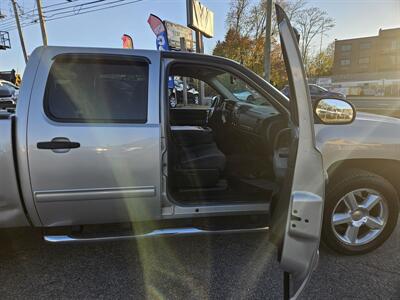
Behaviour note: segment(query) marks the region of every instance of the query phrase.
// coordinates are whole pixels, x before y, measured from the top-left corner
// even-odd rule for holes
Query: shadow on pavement
[[[162,238],[134,241],[65,245],[53,245],[42,242],[39,231],[25,230],[0,231],[0,292],[2,299],[31,298],[78,298],[193,299],[282,299],[282,274],[276,261],[275,249],[269,243],[266,234],[245,234],[182,238]],[[307,299],[335,299],[339,298],[391,299],[400,298],[400,249],[399,225],[391,238],[380,248],[367,255],[355,257],[338,256],[330,251],[322,250],[320,264],[302,298]]]

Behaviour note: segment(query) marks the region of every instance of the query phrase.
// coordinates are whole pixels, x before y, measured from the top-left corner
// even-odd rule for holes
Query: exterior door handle
[[[55,150],[65,150],[78,148],[80,147],[80,143],[76,142],[72,142],[67,138],[55,138],[50,141],[43,142],[39,142],[37,143],[37,147],[38,149]]]

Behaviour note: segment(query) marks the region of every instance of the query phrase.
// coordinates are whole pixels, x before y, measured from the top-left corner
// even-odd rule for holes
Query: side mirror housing
[[[314,107],[314,112],[319,121],[324,124],[331,125],[340,125],[349,124],[353,122],[356,116],[356,111],[353,105],[347,101],[338,99],[324,99],[324,98],[317,101]]]

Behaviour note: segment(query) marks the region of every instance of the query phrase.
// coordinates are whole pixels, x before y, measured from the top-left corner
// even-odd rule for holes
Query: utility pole
[[[264,55],[264,76],[266,81],[269,82],[270,80],[270,74],[271,64],[270,60],[271,46],[271,41],[272,11],[272,0],[266,0],[267,4],[266,11],[266,27],[265,34]]]
[[[39,18],[41,30],[43,43],[44,46],[47,46],[47,35],[46,31],[45,22],[43,14],[41,0],[36,0],[37,4],[37,7]]]
[[[182,77],[183,85],[183,92],[182,90],[183,96],[183,103],[186,107],[188,103],[187,86],[187,79],[186,77]],[[186,46],[186,41],[184,37],[181,37],[180,40],[180,47],[182,52],[186,52],[187,51]],[[177,92],[176,94],[176,98],[178,98],[177,96]]]
[[[321,32],[320,44],[320,48],[319,51],[321,55],[322,52],[322,45],[323,41],[324,29],[324,23],[322,23]]]
[[[203,35],[200,31],[196,30],[195,32],[196,42],[196,52],[199,53],[204,53],[203,36]],[[200,81],[200,103],[198,104],[204,104],[205,92],[205,86],[203,81]]]
[[[203,41],[203,37],[201,32],[197,30],[195,31],[196,45],[196,52],[198,53],[202,53],[204,52]]]
[[[23,52],[25,63],[27,63],[28,58],[25,46],[22,30],[20,23],[18,11],[17,7],[16,0],[11,0],[13,7],[16,22],[20,40],[21,46]]]

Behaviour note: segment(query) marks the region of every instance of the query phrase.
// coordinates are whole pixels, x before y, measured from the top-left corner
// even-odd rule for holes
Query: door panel
[[[28,154],[32,191],[37,210],[43,226],[58,226],[84,224],[127,222],[160,218],[160,147],[159,104],[159,54],[135,51],[135,56],[129,56],[126,51],[116,50],[99,50],[98,54],[93,54],[91,49],[79,49],[79,55],[90,60],[86,69],[95,66],[91,73],[85,74],[91,80],[84,79],[66,65],[57,76],[57,84],[63,84],[63,95],[59,93],[60,86],[54,99],[55,106],[59,105],[67,93],[69,98],[59,110],[55,109],[53,113],[63,118],[57,119],[43,102],[48,95],[44,93],[47,82],[51,81],[52,73],[48,76],[55,57],[68,54],[77,55],[73,48],[58,48],[47,47],[43,54],[31,98],[27,135]],[[145,62],[149,75],[130,73],[116,73],[113,58],[113,53],[117,59],[125,58],[135,67],[136,61]],[[147,96],[147,104],[144,110],[125,101],[136,101]],[[144,77],[151,88],[146,88],[146,95],[138,95],[145,89],[137,87],[143,83]],[[91,59],[102,61],[114,67],[101,67]],[[133,113],[124,111],[124,105],[137,110]],[[86,103],[92,96],[95,104]],[[140,113],[145,119],[137,118]],[[88,80],[82,86],[82,80]],[[128,94],[134,89],[134,94]]]
[[[309,91],[302,61],[294,32],[287,17],[282,8],[276,5],[276,9],[282,46],[291,90],[291,115],[292,143],[290,150],[287,175],[284,184],[284,189],[274,214],[274,233],[280,243],[279,258],[281,266],[285,272],[289,273],[290,282],[288,294],[291,298],[296,298],[300,293],[309,279],[318,261],[318,253],[323,211],[324,177],[321,154],[315,147],[314,123]]]

